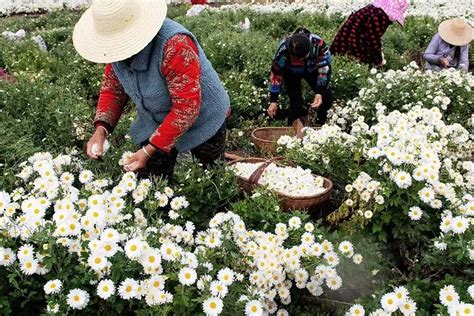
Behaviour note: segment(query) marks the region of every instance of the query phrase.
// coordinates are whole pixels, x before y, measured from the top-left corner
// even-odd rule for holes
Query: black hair
[[[308,35],[304,33],[300,32],[302,33],[296,33],[291,36],[287,41],[287,47],[291,55],[298,58],[305,58],[310,52],[310,40]]]

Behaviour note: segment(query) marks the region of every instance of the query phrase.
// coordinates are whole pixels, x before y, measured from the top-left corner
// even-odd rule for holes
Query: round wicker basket
[[[278,146],[277,141],[282,136],[296,136],[296,131],[295,127],[261,127],[253,130],[251,134],[251,139],[254,144],[262,151],[267,154],[276,154]],[[317,126],[315,127],[310,127],[313,129],[320,129],[321,127]]]
[[[251,135],[251,139],[254,144],[261,150],[266,153],[272,154],[276,153],[278,146],[277,142],[280,137],[286,135],[291,136],[295,136],[296,132],[295,128],[291,127],[263,127],[261,128],[257,128],[252,131]]]
[[[321,193],[310,196],[292,196],[277,192],[282,208],[286,211],[297,210],[306,210],[311,211],[318,205],[330,199],[333,189],[333,184],[330,179],[324,178],[323,186],[326,190]],[[264,162],[261,166],[255,170],[251,176],[247,179],[236,175],[237,181],[239,185],[244,191],[249,192],[253,191],[256,187],[260,186],[258,182],[265,169],[271,164],[274,163],[280,164],[284,157],[276,157],[269,160],[261,158],[247,158],[233,161],[228,163],[229,166],[240,162],[251,163],[257,163]]]

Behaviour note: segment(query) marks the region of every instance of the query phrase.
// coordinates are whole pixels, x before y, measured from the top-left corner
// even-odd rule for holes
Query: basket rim
[[[275,143],[278,141],[265,139],[257,136],[256,135],[257,132],[265,130],[294,130],[294,128],[292,127],[260,127],[252,130],[251,135],[251,137],[258,141],[271,143]]]
[[[309,200],[321,197],[327,194],[333,190],[333,181],[328,178],[320,176],[324,179],[323,187],[324,187],[324,183],[328,183],[328,187],[322,192],[314,195],[304,196],[294,196],[275,191],[274,192],[283,197],[286,198],[294,200]],[[267,161],[267,159],[256,157],[248,157],[250,158],[245,158],[232,161],[228,163],[229,166],[235,164],[239,162],[244,162],[253,160],[257,160],[259,162],[263,162]],[[250,180],[235,174],[234,173],[235,176],[243,181],[246,181]],[[320,177],[319,176],[312,173],[311,174],[316,177]],[[263,185],[257,184],[261,187]],[[272,162],[275,163],[277,162]]]

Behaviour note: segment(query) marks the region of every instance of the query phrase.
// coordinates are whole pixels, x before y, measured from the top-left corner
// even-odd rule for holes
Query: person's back
[[[336,35],[330,48],[332,54],[337,55],[345,55],[372,66],[381,66],[383,63],[382,48],[382,38],[389,25],[396,21],[403,25],[404,21],[404,14],[408,4],[405,0],[375,0],[373,4],[368,5],[362,8],[350,15]]]

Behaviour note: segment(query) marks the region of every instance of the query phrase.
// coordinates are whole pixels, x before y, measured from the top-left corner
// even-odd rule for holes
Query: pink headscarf
[[[384,11],[392,22],[397,21],[403,26],[405,18],[405,12],[408,6],[407,0],[374,0],[373,5],[384,10]]]

